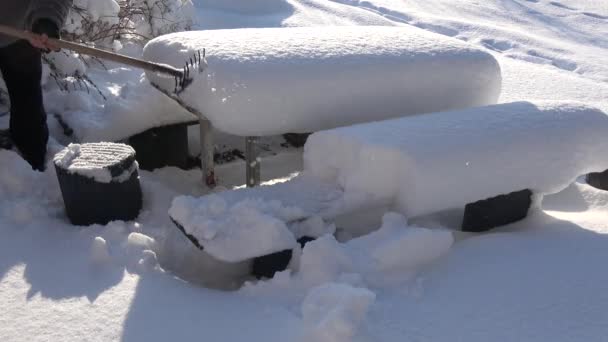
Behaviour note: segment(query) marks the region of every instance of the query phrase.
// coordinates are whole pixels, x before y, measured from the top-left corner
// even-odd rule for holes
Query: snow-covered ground
[[[482,235],[451,231],[450,218],[423,218],[409,221],[401,215],[377,210],[357,213],[336,221],[337,234],[321,237],[296,253],[293,269],[276,275],[272,280],[258,282],[246,278],[248,262],[220,265],[190,244],[172,224],[167,213],[174,197],[181,195],[197,196],[210,192],[200,184],[200,171],[169,168],[140,173],[145,206],[138,220],[84,228],[69,226],[53,168],[37,174],[13,152],[0,151],[0,323],[0,341],[153,341],[205,339],[215,341],[449,341],[456,340],[479,341],[601,341],[608,335],[608,274],[604,269],[608,254],[608,194],[577,181],[558,194],[545,197],[543,205],[523,221]],[[195,0],[199,29],[258,27],[347,25],[410,25],[471,43],[493,54],[502,69],[503,86],[499,102],[549,100],[579,101],[608,112],[608,2],[588,0],[432,0]],[[110,71],[89,70],[110,100],[106,101],[76,92],[65,94],[48,87],[47,106],[73,126],[77,140],[119,139],[158,124],[190,118],[149,86],[139,71],[110,64]],[[263,160],[264,179],[273,183],[288,178],[303,168],[301,151],[291,150]],[[218,166],[221,185],[216,191],[243,185],[242,162]],[[54,138],[50,149],[56,153],[68,140],[51,117]],[[349,240],[345,228],[376,232]],[[122,52],[141,53],[141,49],[126,46]],[[0,128],[6,125],[6,116],[0,118]]]

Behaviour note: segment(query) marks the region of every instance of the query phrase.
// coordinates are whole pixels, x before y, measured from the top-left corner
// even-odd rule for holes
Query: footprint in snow
[[[608,16],[606,16],[594,13],[588,12],[583,12],[582,14],[586,16],[598,19],[607,20],[608,20]]]
[[[574,11],[578,10],[577,9],[560,3],[558,2],[553,1],[548,4],[554,5],[553,6],[569,10]]]
[[[515,47],[515,44],[511,42],[503,40],[499,40],[487,38],[485,39],[481,39],[480,42],[483,46],[489,49],[499,52],[503,52],[511,49]]]

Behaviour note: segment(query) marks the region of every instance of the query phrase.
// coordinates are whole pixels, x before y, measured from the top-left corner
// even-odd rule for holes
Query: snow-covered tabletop
[[[208,68],[180,96],[183,101],[203,113],[216,128],[227,133],[244,136],[260,136],[286,133],[311,132],[356,123],[374,121],[420,113],[462,108],[496,103],[501,90],[501,73],[497,62],[492,55],[464,42],[412,27],[319,27],[246,29],[182,32],[158,37],[147,44],[144,50],[144,58],[181,67],[194,54],[203,49],[207,52]],[[149,79],[171,91],[175,85],[173,81],[148,72]]]

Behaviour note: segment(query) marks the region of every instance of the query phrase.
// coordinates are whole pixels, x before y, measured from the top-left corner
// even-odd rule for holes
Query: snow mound
[[[346,192],[366,193],[377,199],[395,203],[399,211],[409,217],[432,213],[447,209],[460,208],[471,202],[523,189],[530,189],[537,194],[550,194],[560,191],[582,174],[608,169],[608,157],[605,152],[608,147],[608,116],[597,109],[574,103],[541,103],[518,102],[449,112],[444,112],[336,129],[313,134],[305,146],[304,160],[306,172],[324,181],[338,183]]]
[[[301,308],[302,317],[305,325],[310,329],[306,340],[335,342],[340,341],[351,341],[355,335],[359,325],[363,322],[370,307],[375,301],[376,295],[368,289],[353,287],[347,284],[333,283],[328,283],[311,289],[302,303]]]
[[[383,217],[383,221],[380,229],[367,235],[352,240],[347,243],[348,248],[358,251],[372,262],[370,268],[373,272],[396,270],[412,270],[430,263],[444,255],[449,251],[454,241],[452,233],[446,230],[431,229],[420,227],[408,226],[404,217],[397,213],[386,213]]]
[[[351,240],[345,243],[340,243],[331,235],[326,235],[306,244],[299,259],[298,277],[305,284],[321,284],[333,281],[347,275],[359,275],[371,284],[380,282],[389,275],[396,274],[405,277],[415,274],[419,269],[431,263],[447,254],[453,245],[454,239],[450,231],[412,226],[408,226],[403,216],[397,213],[389,212],[384,215],[381,227],[369,234]]]
[[[497,62],[491,55],[463,42],[412,27],[306,27],[221,30],[182,32],[158,37],[147,44],[143,52],[146,59],[181,67],[195,52],[206,48],[208,67],[180,96],[183,101],[206,115],[217,129],[231,134],[246,136],[259,136],[295,132],[311,132],[351,124],[392,118],[421,113],[463,108],[496,103],[501,88],[501,73]],[[149,80],[169,90],[174,88],[174,81],[148,72]]]
[[[107,264],[111,257],[109,253],[108,246],[106,240],[102,237],[98,236],[94,238],[94,239],[91,245],[91,253],[90,257],[92,262],[96,264],[103,265]]]
[[[297,177],[291,181],[269,186],[223,192],[196,198],[188,196],[180,196],[175,198],[169,211],[171,218],[184,228],[187,233],[195,237],[208,253],[221,260],[234,262],[293,248],[296,244],[295,239],[304,236],[317,237],[335,231],[335,226],[325,224],[320,214],[342,203],[342,191],[334,184],[327,184],[308,177]]]

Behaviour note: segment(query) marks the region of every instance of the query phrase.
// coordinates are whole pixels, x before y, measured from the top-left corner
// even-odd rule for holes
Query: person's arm
[[[45,50],[59,50],[59,48],[48,41],[48,37],[60,39],[60,30],[68,13],[69,9],[72,4],[72,0],[34,0],[30,6],[27,21],[27,26],[31,28],[31,31],[40,35],[40,39],[29,40],[31,44],[36,47]]]

